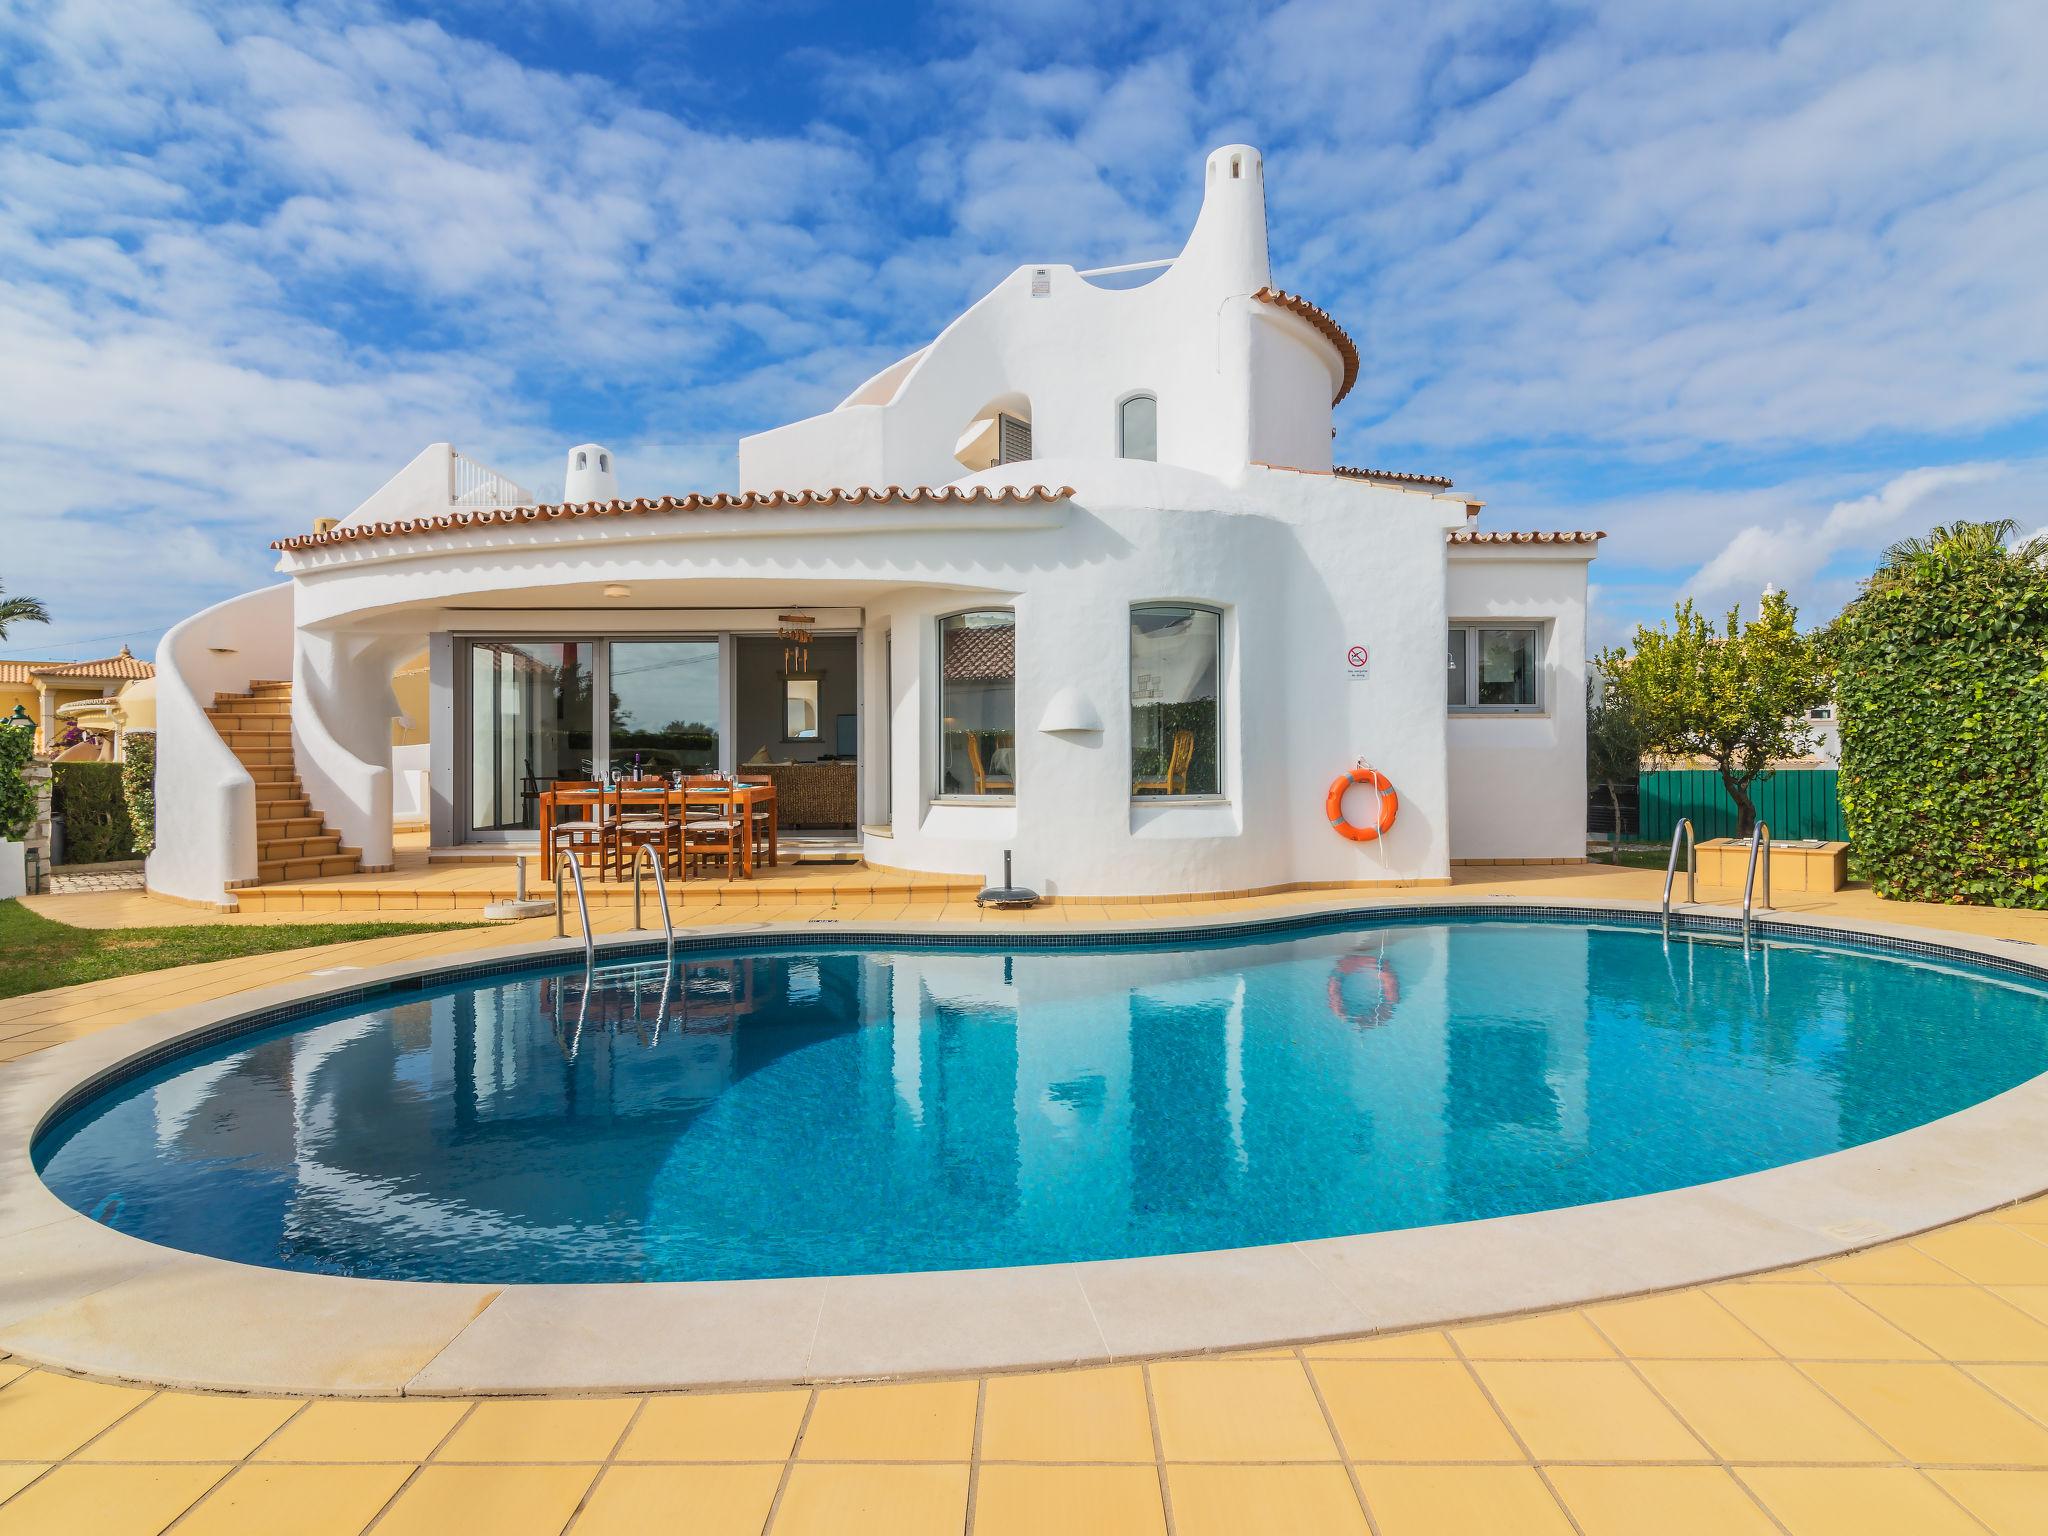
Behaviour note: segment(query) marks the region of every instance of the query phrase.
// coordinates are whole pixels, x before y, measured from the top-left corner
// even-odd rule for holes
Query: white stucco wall
[[[148,889],[189,901],[220,902],[229,886],[256,879],[258,853],[254,783],[205,715],[216,693],[244,692],[252,679],[291,677],[293,585],[285,583],[230,599],[178,624],[165,635],[156,652],[157,699],[156,846],[145,864]]]
[[[1448,723],[1452,857],[1459,860],[1584,858],[1586,845],[1585,700],[1586,678],[1585,602],[1590,545],[1557,546],[1453,546],[1448,563],[1446,583],[1448,621],[1533,621],[1545,627],[1542,709],[1535,714],[1451,714]],[[1433,681],[1441,702],[1445,685],[1440,637]]]

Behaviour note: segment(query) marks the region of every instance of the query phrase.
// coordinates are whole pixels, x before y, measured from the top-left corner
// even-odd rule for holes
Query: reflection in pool
[[[2035,985],[1987,971],[1844,948],[1674,938],[1641,929],[1448,917],[1165,949],[795,948],[653,962],[465,983],[304,1019],[182,1056],[87,1103],[37,1143],[45,1181],[75,1207],[136,1236],[243,1262],[370,1276],[502,1282],[732,1278],[994,1266],[1242,1246],[1529,1211],[1690,1184],[1829,1152],[1954,1112],[2048,1068],[2048,1015]]]

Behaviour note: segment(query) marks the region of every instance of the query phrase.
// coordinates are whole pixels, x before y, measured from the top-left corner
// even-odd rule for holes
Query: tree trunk
[[[1619,845],[1621,838],[1621,822],[1622,816],[1616,782],[1610,779],[1605,784],[1612,810],[1611,839],[1610,845],[1612,862],[1619,865]]]
[[[1728,765],[1721,765],[1719,770],[1725,786],[1738,811],[1738,837],[1745,838],[1752,836],[1757,820],[1757,813],[1749,791],[1751,780],[1739,778]]]

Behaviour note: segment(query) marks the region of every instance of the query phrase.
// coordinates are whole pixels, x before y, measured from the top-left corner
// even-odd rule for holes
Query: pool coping
[[[0,1349],[28,1362],[98,1377],[204,1390],[362,1396],[610,1393],[990,1372],[1293,1344],[1452,1323],[1710,1282],[1832,1257],[2033,1197],[2048,1177],[2048,1073],[1944,1118],[1860,1146],[1726,1180],[1618,1200],[1440,1226],[1206,1252],[997,1269],[758,1280],[506,1286],[359,1279],[265,1268],[187,1253],[114,1232],[62,1203],[34,1173],[29,1149],[39,1129],[80,1098],[252,1015],[316,1011],[391,982],[485,974],[578,956],[581,940],[546,940],[453,957],[334,972],[161,1013],[19,1058],[0,1073]],[[1641,903],[1433,893],[1417,900],[1311,903],[1266,918],[1235,915],[1034,929],[902,923],[735,923],[679,934],[679,946],[709,949],[866,940],[1033,948],[1169,941],[1468,910],[1656,924],[1658,908]],[[2048,979],[2048,950],[2032,944],[1864,920],[1772,913],[1755,922],[1760,938],[1876,940]],[[1681,930],[1726,932],[1740,925],[1731,908],[1694,904],[1672,909]],[[660,938],[637,933],[600,939],[600,956],[660,947]]]

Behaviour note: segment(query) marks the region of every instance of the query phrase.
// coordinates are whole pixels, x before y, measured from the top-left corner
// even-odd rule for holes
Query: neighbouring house
[[[129,729],[148,729],[155,668],[151,662],[134,657],[125,644],[115,656],[79,661],[0,661],[0,719],[16,716],[17,710],[34,723],[36,752],[42,756],[67,751],[84,758],[118,757],[120,743]],[[72,725],[91,739],[68,748],[59,746]]]
[[[352,513],[276,542],[283,582],[197,614],[160,647],[158,840],[151,887],[191,900],[306,871],[390,865],[395,819],[423,819],[435,845],[532,845],[539,787],[636,763],[646,770],[764,768],[875,866],[990,876],[1013,849],[1018,878],[1057,896],[1161,895],[1289,886],[1445,882],[1453,862],[1583,858],[1586,574],[1600,534],[1492,531],[1446,478],[1332,464],[1332,410],[1354,388],[1363,360],[1337,320],[1272,281],[1260,152],[1232,145],[1207,157],[1200,217],[1178,257],[1105,270],[1022,266],[923,347],[862,383],[833,410],[740,441],[737,491],[621,499],[615,457],[598,443],[570,449],[561,499],[547,502],[442,443],[430,446]],[[1339,837],[1324,806],[1333,778],[1364,760],[1394,784],[1399,816],[1377,842]],[[1351,822],[1371,822],[1381,803],[1363,786],[1342,803]]]

